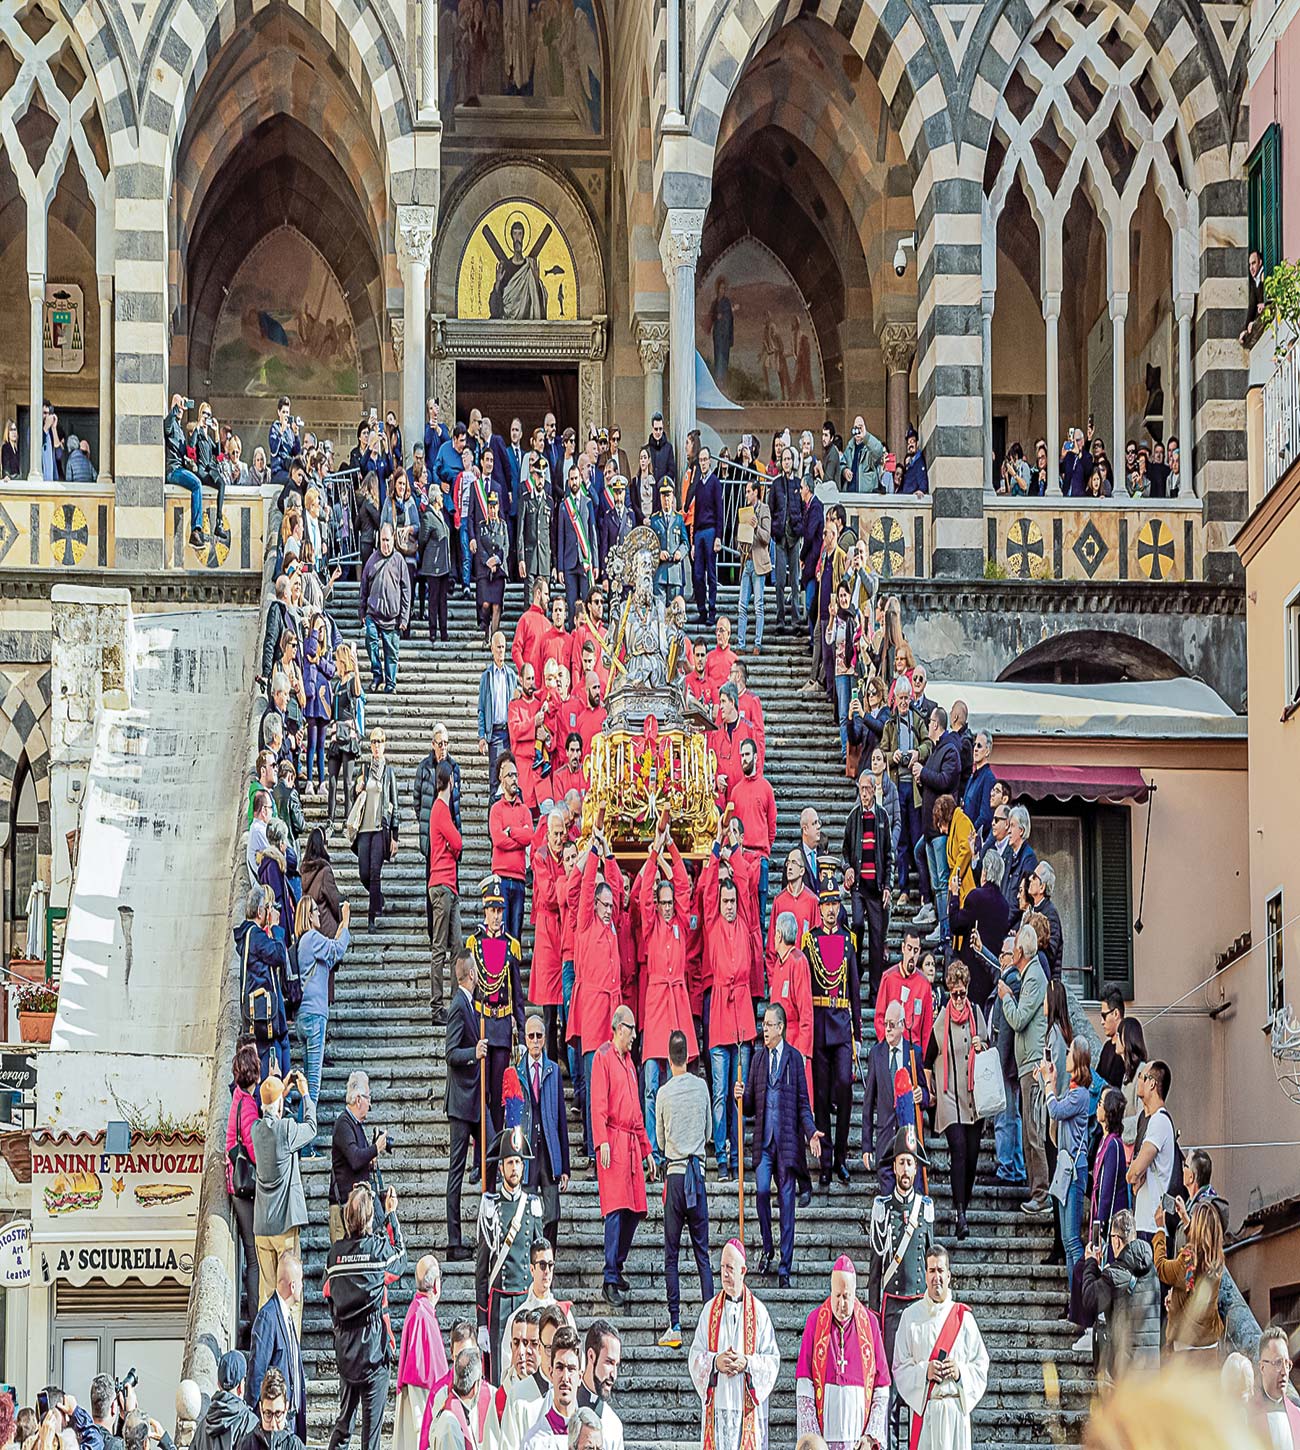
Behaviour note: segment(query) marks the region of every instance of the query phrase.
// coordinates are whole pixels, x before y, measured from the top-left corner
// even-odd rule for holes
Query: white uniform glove
[[[487,1326],[478,1328],[477,1343],[481,1352],[485,1357],[489,1352],[489,1336]]]

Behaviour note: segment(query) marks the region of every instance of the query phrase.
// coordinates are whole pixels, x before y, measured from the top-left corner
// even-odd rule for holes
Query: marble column
[[[669,325],[667,321],[636,318],[635,330],[640,360],[644,375],[645,436],[648,436],[650,421],[656,412],[662,413],[664,400],[663,374],[669,347]],[[629,467],[633,463],[629,456]]]
[[[686,125],[681,103],[681,0],[665,0],[665,112],[663,124],[667,128],[680,128]]]
[[[1108,451],[1112,469],[1124,467],[1127,416],[1126,409],[1126,356],[1125,325],[1129,301],[1127,292],[1115,292],[1108,301],[1112,327],[1112,436]],[[1115,478],[1116,489],[1122,484],[1122,478]]]
[[[424,123],[439,123],[437,38],[438,24],[438,0],[420,0],[421,30],[421,57],[418,120]]]
[[[1175,294],[1174,304],[1178,330],[1178,399],[1177,432],[1180,450],[1180,467],[1179,478],[1180,496],[1194,496],[1197,492],[1194,481],[1193,468],[1195,439],[1193,433],[1192,393],[1194,360],[1193,351],[1193,325],[1196,296],[1188,291]]]
[[[43,271],[30,271],[28,275],[30,308],[29,381],[29,480],[37,483],[42,480],[42,437],[44,381],[43,376],[43,321],[45,290],[45,275]]]
[[[1049,492],[1056,491],[1055,469],[1059,460],[1062,438],[1060,417],[1059,366],[1059,321],[1061,294],[1058,290],[1044,293],[1042,306],[1046,327],[1046,392],[1048,465],[1049,469]]]
[[[996,293],[992,289],[981,292],[982,384],[982,413],[984,486],[986,490],[995,487],[992,451],[993,441],[992,325]]]
[[[408,450],[424,437],[425,403],[425,360],[427,347],[428,297],[428,273],[435,220],[433,207],[408,205],[397,207],[397,250],[404,291],[401,370],[402,374],[402,407],[401,416],[403,436]]]
[[[669,208],[660,240],[661,258],[671,294],[669,329],[669,366],[670,426],[679,472],[684,468],[686,436],[696,425],[695,353],[695,297],[696,269],[701,245],[704,210],[691,208]]]
[[[114,418],[112,385],[114,352],[113,343],[114,278],[111,273],[99,273],[98,278],[99,325],[99,456],[96,460],[100,481],[111,479],[113,467]]]
[[[895,453],[900,466],[906,454],[906,436],[909,424],[910,374],[917,343],[917,329],[914,323],[887,322],[882,328],[879,341],[886,369],[886,429],[888,448]]]

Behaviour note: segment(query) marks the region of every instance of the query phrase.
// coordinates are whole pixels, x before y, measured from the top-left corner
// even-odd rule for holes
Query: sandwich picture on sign
[[[134,1190],[137,1203],[144,1208],[155,1207],[175,1203],[192,1195],[194,1189],[186,1184],[151,1184],[137,1185]]]
[[[99,1176],[91,1170],[69,1174],[58,1174],[44,1192],[45,1211],[50,1217],[97,1208],[102,1198],[103,1188]]]

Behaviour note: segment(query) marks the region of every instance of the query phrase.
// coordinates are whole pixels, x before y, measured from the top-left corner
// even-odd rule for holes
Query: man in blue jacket
[[[591,502],[583,490],[581,469],[575,464],[569,467],[566,494],[558,510],[556,566],[563,577],[569,620],[576,619],[576,601],[586,599],[595,577],[597,538]]]
[[[723,520],[723,504],[721,484],[712,463],[711,450],[701,443],[698,452],[697,480],[686,508],[694,504],[693,527],[693,563],[694,597],[699,624],[712,628],[717,622],[717,556],[720,551]]]
[[[795,1179],[805,1160],[805,1141],[815,1155],[820,1155],[821,1143],[810,1105],[803,1054],[786,1042],[787,1015],[779,1003],[768,1005],[763,1019],[763,1050],[755,1054],[746,1084],[736,1083],[735,1096],[754,1123],[752,1155],[763,1251],[758,1270],[760,1277],[768,1275],[774,1258],[771,1215],[772,1181],[776,1179],[780,1213],[779,1287],[789,1289],[792,1269],[796,1204]]]
[[[301,444],[297,423],[290,418],[290,399],[286,396],[280,396],[277,406],[277,419],[270,425],[268,437],[268,463],[273,483],[282,486],[289,482],[289,467],[292,459],[301,455]]]
[[[426,405],[427,413],[424,434],[424,450],[426,462],[431,468],[439,448],[450,439],[450,434],[445,424],[441,421],[439,403],[431,398]]]
[[[560,1211],[560,1194],[567,1189],[570,1172],[570,1147],[563,1087],[558,1066],[545,1052],[545,1024],[541,1011],[533,1011],[526,1017],[524,1034],[526,1050],[515,1063],[524,1099],[522,1127],[531,1151],[531,1158],[525,1158],[524,1187],[541,1200],[543,1208],[543,1233],[553,1249],[557,1246]]]

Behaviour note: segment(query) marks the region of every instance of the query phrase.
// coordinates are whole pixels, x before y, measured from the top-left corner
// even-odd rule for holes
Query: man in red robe
[[[551,626],[544,637],[541,648],[543,671],[547,660],[554,659],[568,673],[571,682],[574,676],[574,663],[575,657],[574,636],[567,631],[567,605],[563,596],[559,595],[551,602]],[[576,657],[580,660],[580,651]]]
[[[580,796],[585,794],[588,785],[583,772],[584,744],[580,733],[575,729],[569,729],[563,740],[565,754],[563,762],[553,766],[549,780],[550,795],[555,802],[562,804],[570,790],[576,790]]]
[[[586,1088],[587,1119],[586,1128],[588,1157],[592,1156],[590,1082],[594,1053],[611,1038],[613,1013],[621,1001],[621,954],[615,915],[623,893],[622,874],[600,831],[596,831],[581,871],[573,933],[575,980],[570,1006],[568,1037],[578,1043]]]
[[[604,1223],[605,1266],[603,1296],[614,1308],[623,1306],[629,1285],[623,1271],[637,1225],[647,1212],[646,1167],[652,1151],[642,1116],[631,1049],[635,1036],[635,1016],[625,1004],[613,1012],[611,1040],[603,1043],[594,1055],[590,1087],[592,1137],[597,1155],[600,1210]]]
[[[733,1179],[738,1159],[733,1100],[734,1082],[746,1071],[755,1030],[751,980],[753,953],[753,931],[740,915],[737,883],[729,868],[724,880],[721,868],[723,853],[720,834],[701,874],[705,960],[711,986],[709,1046],[714,1153],[720,1179],[725,1183]]]
[[[731,664],[730,681],[736,685],[739,694],[738,705],[740,717],[749,729],[757,744],[759,762],[758,767],[760,774],[765,766],[765,718],[760,698],[748,687],[748,668],[744,661],[738,658]]]
[[[760,859],[758,892],[760,921],[765,920],[766,914],[770,856],[776,836],[777,820],[777,805],[771,784],[762,773],[761,752],[755,740],[742,738],[738,752],[740,775],[729,785],[728,800],[734,815],[743,822],[745,840],[748,850]]]
[[[525,664],[532,664],[535,679],[540,678],[542,669],[542,643],[551,629],[547,615],[549,592],[548,581],[543,577],[539,577],[534,584],[532,605],[521,615],[515,631],[511,656],[513,663],[521,678]]]
[[[655,1095],[667,1075],[668,1038],[675,1029],[686,1035],[689,1061],[698,1055],[686,975],[687,942],[692,887],[678,848],[662,827],[654,838],[641,882],[640,901],[647,962],[642,1052],[645,1086],[645,1132],[650,1143],[655,1144]]]
[[[731,672],[737,658],[734,651],[730,648],[731,624],[729,617],[721,614],[716,623],[715,647],[707,653],[705,660],[704,675],[707,686],[716,693],[731,677]]]
[[[573,637],[580,660],[590,644],[592,651],[592,661],[590,665],[583,662],[583,675],[592,670],[597,674],[602,694],[606,686],[609,670],[607,655],[608,644],[603,616],[603,595],[599,589],[593,589],[585,604],[579,604]]]
[[[535,763],[538,745],[538,729],[545,730],[546,702],[536,694],[536,674],[531,663],[526,663],[521,672],[518,692],[508,705],[507,730],[511,754],[516,764],[523,803],[531,810],[536,808],[538,779]]]
[[[574,726],[582,737],[584,758],[590,751],[594,737],[603,729],[607,716],[607,709],[601,702],[601,683],[596,671],[590,671],[585,677],[585,708],[578,713]]]
[[[733,684],[725,682],[719,693],[717,718],[718,726],[707,734],[708,747],[715,753],[717,760],[717,783],[720,803],[725,801],[730,785],[741,778],[742,772],[739,752],[742,742],[753,739],[749,729],[740,719],[738,709],[738,692]]]

